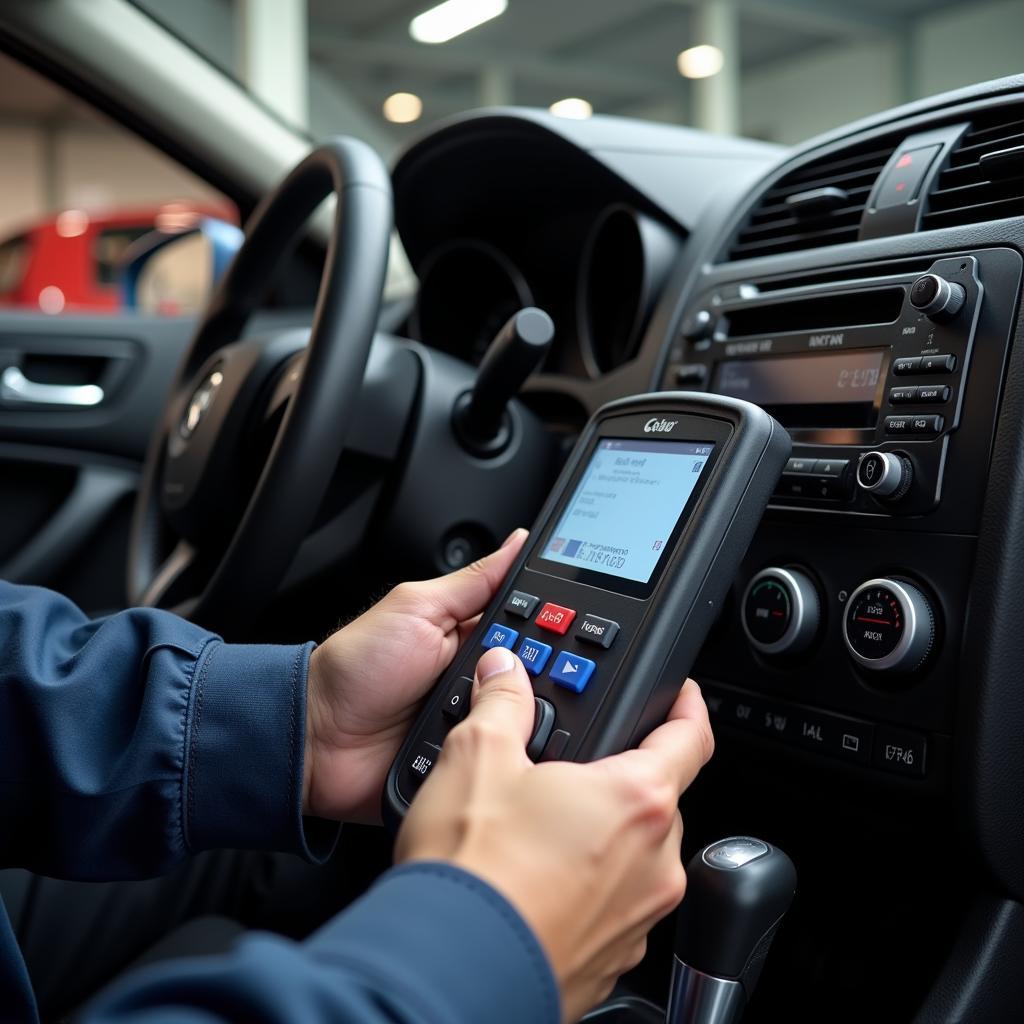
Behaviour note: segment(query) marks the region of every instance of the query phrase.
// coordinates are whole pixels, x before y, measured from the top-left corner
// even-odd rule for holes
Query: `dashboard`
[[[882,849],[903,851],[904,863],[866,872],[844,898],[824,887],[787,954],[791,965],[822,965],[811,934],[847,914],[834,950],[846,966],[892,957],[893,1019],[942,1020],[949,1009],[932,983],[981,889],[1024,900],[1024,699],[1019,681],[1024,645],[1017,612],[1024,583],[1024,361],[1019,310],[1024,242],[1024,79],[1007,79],[909,105],[833,132],[794,150],[600,117],[577,126],[531,111],[481,112],[451,122],[410,148],[395,169],[397,224],[422,286],[408,330],[421,341],[473,362],[516,306],[535,302],[552,313],[558,333],[557,345],[521,400],[552,427],[573,427],[606,400],[651,389],[708,391],[750,399],[771,411],[793,435],[792,458],[695,670],[711,709],[722,755],[692,801],[710,828],[755,829],[760,821],[812,861],[824,849],[847,848],[851,876]],[[937,914],[930,885],[948,877],[960,855],[984,869],[953,888],[946,914]],[[850,984],[847,1005],[827,1019],[862,1019],[867,1005]],[[929,872],[913,851],[934,841],[946,844]],[[814,991],[836,993],[834,976]]]

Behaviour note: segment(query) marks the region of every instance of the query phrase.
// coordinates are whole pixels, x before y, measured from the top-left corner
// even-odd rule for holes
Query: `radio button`
[[[575,636],[578,640],[599,646],[605,649],[610,648],[616,637],[620,627],[616,622],[587,613],[577,628]]]
[[[814,472],[815,460],[798,457],[792,457],[787,462],[784,472],[787,474],[810,474]]]
[[[547,602],[543,607],[535,620],[536,626],[563,636],[568,630],[576,615],[576,611],[553,603]]]
[[[892,373],[895,375],[911,375],[920,372],[921,356],[916,357],[901,357],[894,360],[892,366]]]
[[[938,354],[940,355],[923,356],[920,360],[920,367],[916,372],[923,374],[938,373],[952,373],[956,368],[957,360],[955,355],[951,354]]]
[[[942,385],[940,386],[922,386],[917,388],[916,401],[919,403],[936,404],[942,404],[949,400],[951,390],[949,386]]]
[[[913,403],[918,400],[918,394],[920,389],[916,387],[901,387],[891,389],[889,395],[889,400],[892,405]]]
[[[848,460],[832,459],[820,459],[815,461],[813,471],[814,476],[836,479],[842,478],[845,474],[849,464]]]

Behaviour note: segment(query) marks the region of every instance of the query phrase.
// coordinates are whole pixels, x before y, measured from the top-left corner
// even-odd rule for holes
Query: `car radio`
[[[793,436],[794,450],[773,503],[905,515],[925,513],[939,501],[947,437],[960,423],[965,384],[983,291],[975,256],[939,258],[912,269],[895,265],[837,272],[820,281],[797,277],[719,288],[697,299],[672,351],[664,378],[664,387],[695,387],[757,403],[771,413]]]
[[[484,649],[499,646],[515,651],[534,682],[536,721],[527,752],[534,760],[592,760],[633,746],[664,719],[715,618],[790,453],[790,438],[774,419],[758,407],[736,399],[663,392],[614,402],[600,409],[586,426],[527,542],[497,595],[433,692],[391,768],[385,790],[385,819],[393,823],[400,818],[432,767],[448,732],[467,714],[476,661]]]

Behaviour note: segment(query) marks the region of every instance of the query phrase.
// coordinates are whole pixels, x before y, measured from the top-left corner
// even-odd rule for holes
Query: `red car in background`
[[[118,276],[121,259],[127,247],[139,238],[155,230],[174,232],[188,229],[199,217],[214,217],[237,225],[237,212],[227,204],[180,202],[176,201],[150,206],[91,213],[71,208],[38,223],[0,243],[0,306],[30,308],[53,314],[69,311],[110,311],[123,307],[123,298]]]

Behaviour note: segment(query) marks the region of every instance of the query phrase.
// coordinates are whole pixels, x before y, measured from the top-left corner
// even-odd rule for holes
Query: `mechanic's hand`
[[[573,1021],[609,993],[618,977],[643,959],[649,928],[679,904],[686,886],[681,858],[682,823],[677,800],[713,753],[713,736],[698,685],[688,679],[664,724],[637,748],[593,763],[550,762],[533,765],[524,753],[534,720],[533,694],[524,668],[511,652],[498,648],[486,652],[478,663],[471,714],[447,736],[434,769],[414,800],[397,839],[396,861],[431,859],[453,862],[489,882],[517,908],[544,946],[562,991],[564,1020]]]
[[[401,583],[384,598],[313,651],[309,667],[303,812],[337,820],[375,822],[380,821],[380,800],[386,774],[428,690],[448,665],[496,592],[526,539],[526,530],[515,530],[498,551],[452,574],[426,581]]]

